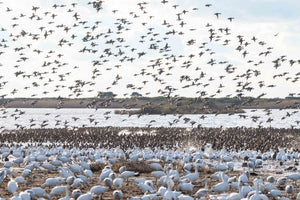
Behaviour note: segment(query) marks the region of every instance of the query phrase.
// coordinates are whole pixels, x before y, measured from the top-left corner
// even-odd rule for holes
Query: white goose
[[[285,192],[289,195],[293,195],[294,193],[294,186],[292,185],[287,185],[285,188]]]
[[[120,190],[122,188],[123,184],[123,179],[119,178],[115,178],[113,181],[113,184],[114,186],[119,188]]]
[[[155,181],[157,184],[157,179],[159,179],[161,177],[166,175],[166,173],[162,171],[154,171],[150,173],[155,177]]]
[[[179,194],[178,200],[193,200],[194,198],[193,197],[181,194],[180,196]]]
[[[229,185],[228,185],[227,181],[224,180],[224,171],[221,176],[222,177],[222,181],[223,182],[219,183],[213,187],[212,192],[214,192],[223,193],[229,189]]]
[[[209,194],[208,186],[206,185],[208,185],[208,181],[206,177],[205,179],[205,187],[201,189],[198,190],[195,194],[195,198],[199,198],[199,199]]]
[[[158,171],[159,170],[163,170],[163,167],[158,163],[150,163],[149,166],[154,170]]]
[[[292,180],[296,182],[296,181],[300,180],[300,174],[296,173],[295,173],[288,175],[287,178],[288,179]]]
[[[237,193],[232,193],[225,199],[228,200],[239,200],[243,198],[243,196],[241,192],[242,185],[240,182],[239,187],[239,192]]]
[[[135,172],[131,171],[125,171],[121,173],[120,177],[125,179],[128,184],[128,179],[133,176],[134,176]]]
[[[72,191],[72,196],[75,200],[76,199],[81,195],[82,195],[82,191],[80,189],[76,189]]]
[[[194,186],[192,183],[186,183],[182,182],[178,184],[177,189],[177,190],[187,192],[191,192],[193,190]]]
[[[56,186],[51,190],[50,195],[51,197],[56,196],[58,196],[64,194],[66,191],[66,186]]]
[[[93,199],[93,195],[89,192],[88,193],[80,195],[77,200],[92,200]]]
[[[23,200],[31,200],[31,196],[29,192],[25,191],[19,193],[19,197]]]
[[[255,190],[256,188],[255,192],[256,193],[251,196],[246,199],[253,200],[268,200],[268,197],[266,195],[262,194],[259,193],[259,183],[256,183],[255,186]]]
[[[108,177],[111,172],[113,172],[110,166],[106,166],[102,171],[100,175],[99,183],[101,183],[104,179]]]
[[[64,179],[60,177],[56,177],[58,178],[50,178],[46,179],[45,183],[43,184],[42,184],[41,188],[49,187],[53,187],[58,185],[64,182]]]
[[[240,176],[239,177],[238,181],[243,184],[246,183],[248,183],[248,178],[245,172],[245,168],[243,168],[243,174]]]
[[[96,195],[100,195],[102,198],[103,193],[105,192],[107,188],[102,186],[94,186],[90,189],[90,193]]]
[[[8,191],[14,195],[16,192],[18,188],[17,182],[15,180],[11,179],[8,183],[7,187]]]
[[[123,197],[123,192],[120,190],[115,190],[113,193],[113,200],[121,200]]]
[[[198,167],[196,165],[195,167],[195,172],[193,173],[188,174],[182,177],[182,179],[188,179],[192,182],[194,182],[199,179]]]

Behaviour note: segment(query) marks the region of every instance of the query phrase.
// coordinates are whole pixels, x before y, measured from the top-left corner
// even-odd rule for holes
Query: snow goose
[[[50,178],[46,179],[45,183],[41,185],[41,188],[49,187],[53,187],[58,185],[64,182],[64,179],[60,177],[56,177],[58,178]]]
[[[282,186],[284,186],[286,184],[287,178],[285,177],[280,177],[277,181],[277,185]]]
[[[154,170],[158,171],[159,170],[163,170],[163,166],[162,168],[161,164],[157,163],[150,163],[149,166]]]
[[[150,186],[150,185],[145,182],[146,183],[139,183],[138,186],[144,194],[147,192],[153,193],[154,189],[154,188]]]
[[[93,172],[90,170],[86,169],[85,171],[84,169],[84,174],[87,178],[92,179],[93,175]]]
[[[38,198],[42,197],[47,196],[47,194],[45,190],[43,188],[39,187],[34,187],[36,188],[32,188],[28,189],[29,193],[31,191],[33,194],[33,198],[38,197]]]
[[[19,193],[19,197],[23,200],[31,200],[31,196],[29,192],[27,191],[23,191]]]
[[[244,198],[245,197],[248,195],[249,191],[250,192],[254,190],[255,189],[251,187],[247,184],[245,185],[243,185],[241,189],[241,192]]]
[[[292,185],[287,185],[285,188],[285,192],[289,195],[293,195],[294,193],[294,186]]]
[[[128,179],[133,176],[134,176],[135,172],[131,171],[125,171],[121,173],[120,177],[125,179],[128,184]]]
[[[22,174],[23,177],[27,177],[31,175],[32,174],[31,170],[27,169],[25,169]]]
[[[159,179],[161,177],[166,175],[166,173],[162,171],[154,171],[150,173],[155,177],[155,181],[157,184],[157,179]]]
[[[58,170],[59,172],[63,178],[67,178],[69,177],[76,176],[74,174],[69,168],[65,167],[59,167]]]
[[[276,181],[274,176],[268,176],[267,178],[267,182],[271,183],[272,184],[276,183],[274,182]]]
[[[51,191],[50,193],[50,197],[57,196],[64,194],[66,191],[66,186],[55,186]]]
[[[182,182],[178,184],[177,189],[177,190],[187,192],[191,192],[193,190],[194,186],[192,183],[184,183]]]
[[[22,157],[23,156],[19,157],[12,161],[17,164],[18,164],[18,167],[20,167],[20,164],[24,162],[24,158]]]
[[[165,192],[167,191],[167,188],[163,186],[161,186],[158,190],[157,194],[158,194],[163,197]]]
[[[268,200],[268,197],[266,195],[262,194],[259,193],[259,183],[255,183],[255,189],[256,189],[254,194],[251,196],[250,193],[252,193],[251,191],[248,196],[248,198],[246,199],[253,200]]]
[[[119,178],[115,178],[113,181],[113,184],[114,186],[119,188],[120,190],[122,188],[123,184],[123,179]]]
[[[45,155],[41,154],[40,154],[36,156],[36,161],[41,162],[41,163],[47,160],[47,157]]]
[[[103,194],[106,190],[108,188],[101,186],[97,185],[99,186],[94,186],[90,189],[90,193],[94,195],[100,195],[101,196],[100,200],[101,199]]]
[[[219,171],[224,171],[228,170],[228,167],[225,165],[221,164],[221,162],[219,158],[218,163],[215,167],[216,170]]]
[[[199,179],[198,167],[195,167],[195,172],[193,173],[188,174],[182,177],[182,179],[188,179],[192,182],[194,182]]]
[[[202,197],[207,196],[210,192],[208,189],[208,181],[206,177],[205,180],[205,187],[201,189],[198,190],[195,194],[195,198],[201,199]]]
[[[229,177],[226,173],[225,175],[225,172],[217,171],[219,172],[216,172],[209,177],[211,178],[222,181],[222,173],[223,175],[223,179],[226,181],[228,181]]]
[[[169,173],[168,171],[166,176],[162,176],[157,182],[157,186],[163,186],[168,187],[168,183],[172,189],[174,186],[174,181],[170,178]]]
[[[50,161],[51,164],[57,167],[62,167],[63,165],[61,161],[57,160],[52,160],[54,161]]]
[[[80,195],[77,199],[78,200],[92,200],[93,199],[93,195],[89,192],[88,193]]]
[[[109,174],[109,178],[111,178],[113,180],[119,176],[114,172],[112,172]]]
[[[77,164],[70,164],[69,166],[71,170],[75,173],[80,174],[82,174],[83,170],[83,168]]]
[[[53,170],[57,168],[53,165],[48,163],[44,163],[46,164],[42,164],[41,167],[47,170]]]
[[[81,195],[82,195],[82,193],[80,189],[76,189],[72,191],[72,196],[75,200],[76,199]]]
[[[178,200],[193,200],[194,198],[193,197],[181,194],[181,195],[178,196]]]
[[[242,183],[240,183],[239,186],[239,192],[237,193],[230,193],[230,195],[226,197],[226,200],[239,200],[243,198],[242,191],[241,193]]]
[[[79,178],[75,178],[71,186],[71,187],[80,188],[84,186],[84,185],[88,183],[83,180],[84,179]]]
[[[16,177],[15,180],[18,184],[27,184],[27,181],[23,178],[25,177],[20,176],[18,177]]]
[[[113,193],[113,200],[121,200],[123,197],[123,192],[120,190],[115,190]]]
[[[18,186],[16,181],[12,179],[8,182],[8,183],[7,187],[8,191],[14,195],[16,193]]]
[[[287,179],[289,179],[295,182],[296,184],[296,181],[300,180],[300,174],[296,173],[294,173],[289,175],[288,174]]]
[[[279,197],[281,197],[281,193],[280,190],[271,190],[269,193],[272,198],[277,199]]]
[[[156,194],[146,194],[142,196],[141,199],[142,200],[159,200],[160,197]]]
[[[168,187],[167,191],[165,191],[163,198],[165,200],[171,200],[176,199],[175,196],[174,192],[172,190],[171,192],[171,187],[169,182],[167,183]]]
[[[12,165],[12,162],[8,161],[6,161],[4,165],[4,167],[9,169]]]
[[[122,166],[119,168],[119,172],[120,174],[124,172],[125,170],[126,172],[126,166]]]
[[[113,180],[110,178],[108,177],[104,179],[104,182],[105,186],[109,187],[110,188],[111,188],[113,184]]]
[[[248,177],[245,172],[245,168],[243,168],[243,174],[240,176],[239,177],[238,181],[243,184],[248,183]]]
[[[80,162],[81,167],[85,169],[86,170],[90,170],[91,168],[90,169],[90,164],[89,163],[85,161],[81,161],[81,164]]]
[[[104,179],[108,177],[111,172],[113,172],[111,168],[108,166],[106,166],[102,171],[100,175],[99,183],[101,183]]]
[[[229,185],[228,185],[227,181],[224,180],[224,171],[221,176],[222,177],[222,181],[223,182],[219,183],[213,187],[212,192],[215,192],[222,193],[228,190],[229,189]]]

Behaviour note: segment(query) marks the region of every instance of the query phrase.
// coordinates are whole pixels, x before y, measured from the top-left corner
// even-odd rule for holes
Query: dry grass
[[[119,168],[123,166],[126,166],[126,170],[131,171],[133,171],[141,173],[150,173],[153,171],[151,167],[149,166],[148,162],[134,161],[125,161],[123,160],[116,163],[112,164],[112,168],[114,172],[118,173],[119,172]],[[97,172],[102,171],[102,170],[105,166],[105,164],[99,163],[92,163],[91,166],[91,171],[93,172]]]

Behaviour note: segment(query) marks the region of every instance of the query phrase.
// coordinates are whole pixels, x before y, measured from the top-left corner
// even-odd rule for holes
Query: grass
[[[118,172],[119,174],[119,168],[123,166],[126,166],[126,170],[131,171],[142,173],[150,173],[153,171],[152,169],[147,162],[131,161],[119,161],[119,162],[112,164],[112,168],[114,172]],[[97,172],[102,170],[106,165],[102,163],[92,163],[91,166],[91,171],[93,172]]]

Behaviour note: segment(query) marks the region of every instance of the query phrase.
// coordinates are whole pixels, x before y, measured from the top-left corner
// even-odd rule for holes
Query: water
[[[191,121],[195,121],[194,127],[200,124],[204,127],[236,127],[240,126],[251,127],[258,127],[259,124],[264,127],[289,128],[292,126],[295,128],[300,128],[300,114],[299,110],[292,109],[284,110],[273,109],[267,117],[265,110],[259,109],[254,111],[245,109],[246,113],[241,114],[246,116],[246,118],[240,117],[238,113],[233,115],[223,114],[216,115],[210,114],[202,115],[197,114],[189,115],[183,115],[176,124],[172,122],[178,120],[178,116],[172,115],[144,115],[140,116],[136,115],[131,116],[114,114],[114,109],[69,109],[65,108],[63,109],[27,108],[17,109],[10,108],[5,110],[6,113],[1,114],[0,125],[4,129],[15,129],[19,125],[29,129],[31,124],[34,124],[31,128],[41,128],[41,123],[45,124],[44,128],[59,128],[72,126],[77,127],[88,126],[86,127],[97,126],[102,126],[143,127],[151,125],[151,127],[170,127],[170,123],[172,123],[172,127],[192,127]],[[253,115],[259,117],[255,123],[252,119]],[[185,123],[185,118],[191,118],[189,122]],[[269,118],[273,119],[272,123],[267,122]],[[24,114],[19,115],[21,110]],[[206,117],[204,119],[200,118],[202,116]],[[291,115],[288,117],[284,117],[287,115]],[[33,122],[29,123],[31,119]]]

